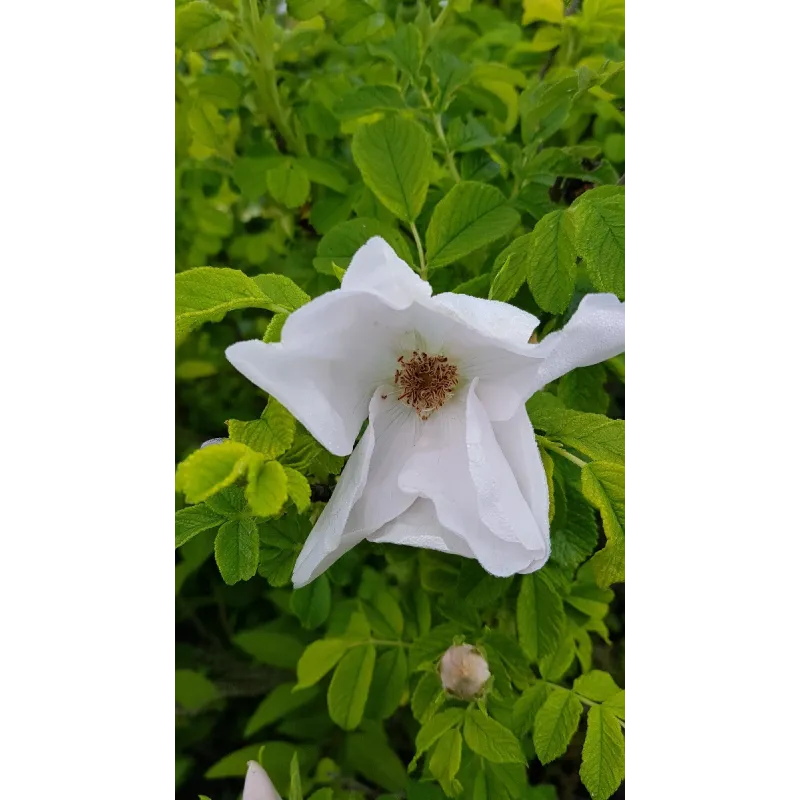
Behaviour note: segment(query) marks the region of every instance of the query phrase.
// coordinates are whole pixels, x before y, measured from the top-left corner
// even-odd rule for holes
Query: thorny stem
[[[420,274],[423,280],[427,280],[427,266],[423,247],[419,233],[415,223],[413,221],[410,226],[418,251],[420,264]]]
[[[580,467],[586,466],[587,462],[586,462],[570,453],[559,445],[542,436],[537,435],[537,439],[545,448],[562,456]]]

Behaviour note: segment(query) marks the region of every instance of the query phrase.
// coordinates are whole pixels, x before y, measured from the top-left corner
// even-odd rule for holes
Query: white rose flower
[[[246,774],[242,800],[281,800],[267,773],[259,763],[253,760],[248,761],[248,769]]]
[[[479,696],[491,675],[486,660],[471,644],[452,645],[444,654],[439,665],[439,672],[443,688],[462,699],[469,700]]]
[[[340,457],[352,453],[330,500],[299,554],[292,578],[296,588],[309,583],[361,540],[424,547],[477,559],[488,573],[499,576],[533,572],[545,564],[550,552],[547,481],[524,402],[536,391],[573,368],[594,364],[619,354],[624,348],[624,305],[608,293],[586,296],[567,325],[537,344],[528,343],[538,319],[509,304],[450,293],[433,296],[431,288],[382,239],[372,238],[355,254],[339,288],[314,299],[287,318],[280,343],[241,342],[228,347],[227,358],[240,372],[287,407],[321,444]],[[353,447],[366,417],[370,421],[354,452]]]

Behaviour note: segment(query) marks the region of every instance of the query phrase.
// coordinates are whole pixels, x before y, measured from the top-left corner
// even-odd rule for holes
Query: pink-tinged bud
[[[248,764],[243,793],[242,800],[281,800],[267,773],[258,762],[251,760]]]
[[[440,661],[439,670],[443,687],[451,693],[462,699],[473,699],[482,692],[491,675],[486,660],[472,645],[464,644],[450,647],[445,653]]]

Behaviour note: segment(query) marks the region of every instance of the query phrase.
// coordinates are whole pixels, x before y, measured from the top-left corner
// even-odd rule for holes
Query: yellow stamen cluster
[[[394,382],[402,391],[398,398],[414,408],[420,419],[427,420],[434,411],[442,407],[451,396],[458,382],[458,370],[455,365],[448,363],[448,358],[441,355],[430,355],[423,352],[414,351],[408,360],[402,355],[397,360],[401,366],[395,373]]]

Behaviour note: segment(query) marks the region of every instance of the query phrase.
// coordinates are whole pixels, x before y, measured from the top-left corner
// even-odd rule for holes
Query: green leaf
[[[589,507],[580,493],[568,483],[564,486],[564,496],[566,500],[566,513],[560,515],[552,527],[551,534],[552,551],[551,556],[554,562],[573,570],[585,561],[595,550],[598,540],[598,533],[594,510]]]
[[[389,116],[373,124],[360,126],[353,139],[352,148],[353,157],[366,184],[386,207],[396,216],[409,223],[414,221],[422,209],[427,192],[432,161],[431,143],[427,133],[418,123],[396,116]]]
[[[290,768],[290,779],[289,800],[303,800],[301,779],[297,752],[295,751],[292,757]]]
[[[200,673],[192,670],[175,670],[175,702],[188,711],[198,711],[219,699],[221,695],[218,689],[210,680]]]
[[[274,688],[258,706],[248,721],[244,733],[246,738],[251,736],[265,726],[270,725],[311,702],[319,694],[319,690],[316,686],[294,692],[293,683],[283,683]]]
[[[199,503],[235,481],[244,474],[256,456],[249,448],[242,444],[228,441],[223,441],[198,450],[193,453],[179,465],[176,474],[176,488],[184,493],[188,502]]]
[[[298,471],[288,467],[283,467],[287,480],[287,491],[290,498],[300,512],[304,511],[310,506],[311,492],[309,481]]]
[[[369,218],[357,218],[340,223],[323,236],[318,246],[317,257],[314,261],[315,270],[329,273],[333,264],[343,268],[348,267],[353,256],[360,247],[373,237],[379,236],[387,241],[401,259],[410,265],[414,262],[406,240],[397,229],[385,223]]]
[[[296,423],[294,418],[274,397],[270,397],[269,402],[259,420],[248,422],[243,422],[236,420],[228,420],[228,425],[230,440],[245,444],[251,449],[264,455],[266,459],[272,460],[279,457],[291,447],[294,439]]]
[[[563,631],[554,651],[546,656],[542,657],[539,662],[539,669],[543,679],[553,682],[559,681],[571,666],[576,656],[576,647],[574,637],[571,630],[567,628]]]
[[[366,716],[383,720],[390,717],[399,706],[406,689],[408,674],[407,658],[404,648],[396,647],[388,650],[378,657],[376,664],[373,683],[371,688],[366,710]]]
[[[321,639],[310,644],[304,651],[297,665],[297,671],[298,679],[296,688],[299,689],[311,686],[319,682],[340,660],[348,650],[349,643],[342,639]]]
[[[618,693],[620,690],[611,675],[607,672],[600,670],[593,670],[575,679],[573,686],[573,691],[580,695],[593,701],[602,702],[607,700]]]
[[[574,291],[576,268],[576,253],[570,233],[571,220],[564,211],[559,210],[548,213],[540,219],[531,235],[527,278],[530,289],[538,305],[544,310],[554,313],[562,313],[567,307]]]
[[[462,742],[462,736],[460,730],[456,728],[448,731],[439,739],[427,763],[431,774],[438,779],[449,796],[455,796],[459,790],[454,786],[454,779],[459,770],[461,764]]]
[[[410,77],[416,81],[421,68],[423,51],[423,36],[417,25],[404,24],[397,27],[395,35],[376,46],[370,46],[370,52],[388,58]]]
[[[431,717],[438,706],[437,699],[443,698],[443,689],[440,677],[437,672],[425,672],[422,676],[413,692],[411,702],[412,714],[419,722],[424,723]]]
[[[593,800],[608,800],[619,786],[624,776],[624,739],[619,722],[611,711],[603,707],[595,706],[589,709],[587,732],[582,753],[582,761],[580,769],[580,776],[583,783],[589,791]]]
[[[298,618],[305,629],[312,629],[319,627],[329,617],[331,606],[331,589],[327,576],[323,574],[307,585],[293,591],[291,597],[290,606],[292,611]]]
[[[582,705],[576,696],[566,689],[557,687],[551,693],[536,716],[533,736],[536,753],[543,765],[564,754],[572,737],[577,729],[582,711]]]
[[[465,122],[460,119],[456,119],[448,126],[447,137],[449,147],[452,152],[468,152],[474,150],[487,148],[496,142],[496,137],[491,134],[480,122],[470,115]]]
[[[611,711],[614,715],[623,720],[625,717],[625,694],[624,690],[621,690],[610,697],[603,703],[603,707]]]
[[[268,170],[266,174],[267,189],[274,199],[288,208],[296,208],[302,205],[308,197],[310,190],[310,182],[307,174],[297,161],[287,158],[279,165]]]
[[[607,542],[606,546],[590,560],[598,585],[605,588],[615,582],[624,581],[624,529],[625,475],[624,466],[607,462],[598,461],[586,465],[581,472],[581,486],[583,494],[592,505],[600,511]]]
[[[545,432],[549,438],[555,439],[566,446],[577,450],[595,461],[607,461],[620,465],[624,465],[625,445],[625,424],[623,420],[613,420],[603,415],[580,412],[565,408],[555,396],[545,392],[537,392],[525,405],[534,427]]]
[[[258,566],[259,550],[259,540],[257,526],[251,517],[226,522],[220,527],[216,537],[214,546],[216,563],[225,583],[230,585],[242,580],[247,580],[255,575]]]
[[[450,708],[433,716],[421,727],[415,739],[416,753],[408,769],[413,770],[419,757],[436,743],[446,732],[463,723],[465,716],[464,708]]]
[[[222,489],[207,499],[206,505],[215,512],[226,517],[237,517],[246,510],[247,504],[243,487],[239,486],[230,486]]]
[[[287,313],[276,313],[270,321],[263,337],[263,341],[267,343],[279,342],[283,326],[288,318],[289,314]]]
[[[530,270],[530,255],[533,233],[529,233],[517,238],[500,253],[494,263],[495,276],[491,284],[488,297],[497,301],[507,302],[515,296],[525,281]]]
[[[565,624],[565,617],[562,600],[547,575],[539,571],[523,576],[517,603],[517,625],[520,644],[526,655],[533,661],[537,660],[553,652],[556,648]]]
[[[517,738],[512,732],[495,720],[487,716],[476,708],[469,708],[466,713],[464,728],[464,739],[468,747],[474,752],[492,762],[499,763],[525,763],[525,758]]]
[[[352,119],[371,114],[377,111],[400,110],[406,108],[402,95],[394,86],[380,85],[367,85],[359,87],[352,92],[342,97],[334,108],[334,113],[342,120]]]
[[[306,156],[297,159],[297,162],[307,174],[311,182],[328,187],[341,194],[346,193],[349,187],[349,183],[339,167],[333,163],[322,159]]]
[[[608,378],[606,369],[601,363],[590,366],[574,369],[561,378],[558,383],[557,396],[570,409],[590,413],[607,414],[610,399],[605,387]]]
[[[398,603],[388,591],[379,591],[372,599],[362,601],[363,607],[372,628],[379,637],[394,639],[399,639],[402,634],[404,623],[403,614]]]
[[[495,187],[471,181],[463,181],[452,188],[434,209],[426,234],[429,269],[439,268],[458,260],[510,232],[519,223],[519,213],[508,204],[504,195]]]
[[[544,681],[536,683],[527,689],[523,693],[515,702],[512,713],[512,723],[514,731],[519,737],[533,729],[536,715],[546,700],[549,692],[548,685]]]
[[[275,461],[264,462],[252,464],[248,474],[248,482],[246,492],[248,503],[253,512],[259,516],[269,517],[279,513],[288,496],[288,481],[282,465]]]
[[[201,504],[181,509],[175,513],[175,548],[180,547],[199,533],[221,524],[226,519],[212,510],[205,504]]]
[[[578,253],[582,258],[588,274],[595,288],[602,292],[611,292],[624,299],[625,280],[624,263],[625,209],[624,193],[598,196],[594,193],[599,190],[593,190],[585,193],[569,212],[573,219],[575,246]]]
[[[254,629],[236,634],[232,639],[235,644],[258,661],[273,666],[289,669],[294,669],[303,650],[303,644],[293,637],[285,634],[263,629]]]
[[[406,786],[407,774],[404,764],[389,745],[378,736],[370,733],[358,732],[345,736],[345,759],[353,769],[369,781],[393,793],[394,798]]]
[[[523,13],[522,24],[525,25],[537,20],[555,23],[561,23],[564,18],[564,4],[563,0],[523,0]]]
[[[176,314],[176,338],[179,342],[192,330],[207,322],[218,322],[231,310],[246,308],[262,308],[277,312],[290,312],[309,300],[308,296],[287,277],[276,275],[263,275],[253,279],[234,269],[211,267],[199,267],[177,274],[175,280]]]
[[[175,45],[184,50],[203,50],[215,47],[223,43],[227,37],[230,31],[229,23],[212,3],[202,0],[195,0],[176,9],[175,30]]]
[[[318,15],[331,4],[331,0],[288,0],[288,10],[290,15],[298,20],[307,21]]]
[[[355,646],[344,656],[337,666],[328,689],[328,708],[331,719],[340,727],[346,730],[354,730],[361,721],[368,696],[376,659],[375,647],[371,644]]]

